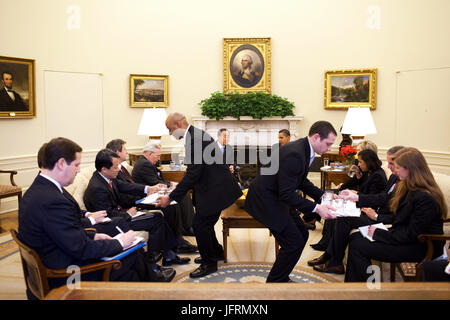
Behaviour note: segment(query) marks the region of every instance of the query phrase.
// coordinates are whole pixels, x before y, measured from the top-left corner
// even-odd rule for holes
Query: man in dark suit
[[[2,72],[2,82],[4,86],[0,91],[0,111],[26,111],[27,109],[21,97],[16,91],[12,90],[13,82],[13,76],[11,72],[4,71],[6,72]]]
[[[251,183],[246,199],[245,210],[257,220],[269,228],[281,247],[275,262],[267,278],[267,282],[290,282],[289,275],[300,257],[308,238],[308,232],[299,216],[289,214],[296,211],[290,210],[290,206],[303,212],[315,212],[325,219],[336,217],[330,211],[331,207],[319,204],[323,191],[312,184],[307,178],[308,171],[316,153],[320,155],[330,150],[336,138],[336,131],[330,123],[325,121],[318,121],[310,128],[308,137],[288,143],[280,148],[279,153],[275,152],[271,155],[272,172],[266,172],[262,170],[260,175]],[[302,197],[296,190],[301,190],[312,198],[314,202]]]
[[[100,233],[87,233],[84,229],[80,219],[80,209],[76,202],[64,188],[72,183],[76,175],[80,170],[81,154],[82,148],[67,138],[55,138],[46,145],[42,153],[41,171],[26,192],[20,203],[19,210],[19,226],[18,236],[25,244],[33,248],[38,254],[46,267],[54,269],[64,269],[72,265],[81,266],[97,262],[100,258],[117,254],[134,241],[136,236],[133,231],[126,232],[115,239],[108,235]],[[156,281],[155,276],[142,257],[142,252],[138,250],[121,260],[123,266],[118,270],[112,270],[110,279],[114,281]],[[102,275],[96,272],[80,276],[82,281],[100,281]],[[50,280],[50,287],[55,288],[65,284],[67,279],[60,278]],[[27,294],[30,299],[35,298],[28,289]]]
[[[171,250],[176,244],[174,237],[166,237],[167,233],[166,234],[163,217],[159,214],[154,214],[151,218],[136,220],[131,219],[138,213],[137,207],[125,208],[121,206],[120,193],[127,193],[142,197],[147,193],[153,193],[158,190],[158,187],[152,187],[138,184],[123,182],[116,178],[119,171],[119,156],[110,149],[101,149],[97,155],[95,162],[96,169],[85,191],[84,200],[87,209],[93,211],[106,210],[109,218],[117,216],[123,217],[129,222],[131,230],[149,231],[149,248],[147,251],[149,260],[154,262],[154,252],[164,251],[164,256],[166,260],[170,260],[173,264],[185,264],[189,262],[190,258],[180,258]]]
[[[194,253],[198,251],[197,247],[191,244],[183,238],[182,233],[192,228],[192,224],[194,216],[194,210],[191,198],[189,194],[186,194],[179,203],[163,208],[166,220],[177,240],[177,246],[176,251],[179,253]],[[150,185],[163,185],[168,188],[175,188],[177,183],[164,180],[161,172],[156,165],[160,161],[161,153],[161,149],[160,145],[150,141],[143,149],[143,155],[137,159],[133,167],[132,176],[137,183],[144,183]]]
[[[159,198],[158,206],[165,207],[173,200],[180,201],[190,189],[193,189],[194,204],[196,208],[193,227],[201,257],[201,265],[194,271],[190,273],[191,278],[202,277],[217,271],[217,261],[223,259],[223,247],[218,243],[215,233],[214,226],[218,220],[222,210],[233,204],[242,194],[238,184],[225,164],[220,164],[222,156],[217,144],[212,137],[203,131],[190,125],[184,115],[179,113],[173,113],[166,118],[166,125],[171,135],[178,139],[184,138],[185,146],[185,163],[187,167],[186,174],[174,190],[167,196]]]
[[[117,180],[127,183],[134,183],[151,186],[158,186],[171,187],[171,182],[163,180],[159,170],[155,166],[156,162],[160,160],[160,146],[149,143],[144,149],[144,155],[138,159],[135,164],[132,176],[122,163],[126,161],[128,153],[125,145],[125,141],[121,139],[116,139],[109,142],[105,147],[117,153],[120,162],[119,167],[120,170],[117,176]],[[181,203],[163,209],[165,224],[166,238],[171,238],[175,237],[177,245],[174,250],[178,253],[193,253],[197,252],[197,247],[192,245],[183,238],[181,233],[184,230],[183,221],[184,216],[191,221],[188,229],[192,226],[193,212],[192,202],[189,196],[186,196]],[[133,207],[135,203],[140,197],[124,193],[120,193],[120,199],[122,207]],[[146,209],[156,209],[150,205],[146,205]],[[166,265],[170,264],[169,260],[165,260],[162,264]]]

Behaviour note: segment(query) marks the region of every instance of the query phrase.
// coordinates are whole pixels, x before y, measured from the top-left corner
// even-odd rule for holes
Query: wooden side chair
[[[444,234],[420,234],[417,239],[421,242],[427,242],[427,249],[425,257],[421,262],[412,262],[390,263],[390,281],[395,283],[396,273],[396,269],[397,269],[405,282],[418,281],[423,281],[423,272],[422,265],[424,262],[432,260],[434,252],[434,248],[433,241],[445,241],[450,240],[450,233],[446,232],[447,226],[450,222],[450,218],[444,220]]]
[[[50,291],[49,283],[48,279],[53,278],[62,278],[70,276],[74,274],[68,272],[64,269],[50,269],[44,266],[36,251],[24,244],[17,236],[17,230],[11,229],[11,234],[13,239],[19,247],[22,263],[25,283],[28,289],[39,299],[44,299]],[[83,274],[99,270],[103,270],[102,281],[109,281],[110,272],[112,268],[117,269],[121,268],[121,262],[118,260],[110,260],[112,261],[101,262],[83,266],[80,267],[80,273]]]
[[[22,188],[15,183],[14,179],[14,175],[16,175],[18,171],[8,170],[0,170],[0,174],[3,173],[9,173],[10,175],[10,179],[11,185],[0,185],[0,199],[4,198],[18,196],[18,200],[19,204],[22,196]]]

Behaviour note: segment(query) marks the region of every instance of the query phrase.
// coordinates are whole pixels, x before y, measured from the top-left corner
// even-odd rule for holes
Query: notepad
[[[155,194],[151,194],[144,198],[136,201],[136,204],[144,204],[155,205],[158,203],[157,200],[159,198],[159,194],[157,193],[153,193]],[[177,202],[176,201],[172,201],[171,200],[170,205],[177,204]]]
[[[128,247],[128,249],[126,249],[118,254],[114,256],[109,257],[105,257],[101,258],[101,260],[106,261],[114,260],[123,258],[124,257],[131,253],[147,244],[145,241],[141,241],[144,239],[141,237],[137,237],[142,239],[136,244]]]
[[[363,226],[358,228],[363,237],[364,237],[372,242],[376,241],[373,238],[368,235],[368,230],[371,225],[367,225],[368,226]],[[382,223],[380,223],[372,225],[373,226],[380,229],[388,231],[387,227]]]

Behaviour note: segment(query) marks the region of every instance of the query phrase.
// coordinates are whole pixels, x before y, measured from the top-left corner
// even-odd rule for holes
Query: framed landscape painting
[[[169,75],[142,75],[130,74],[130,107],[167,107],[169,103],[168,100],[168,83]]]
[[[270,38],[223,38],[223,72],[224,86],[223,93],[234,92],[245,93],[251,91],[255,92],[259,91],[271,93],[271,45]]]
[[[324,108],[327,109],[345,109],[356,106],[363,107],[368,107],[374,111],[376,108],[376,97],[377,75],[377,69],[362,69],[358,70],[339,70],[325,71]]]
[[[35,60],[19,58],[6,57],[0,56],[0,75],[1,79],[0,88],[0,118],[8,118],[12,119],[17,118],[32,118],[36,116],[35,95]]]

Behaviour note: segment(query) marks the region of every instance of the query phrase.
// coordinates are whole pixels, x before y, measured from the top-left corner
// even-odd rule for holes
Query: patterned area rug
[[[253,262],[244,262],[240,263],[236,263],[218,264],[218,271],[205,277],[193,279],[189,277],[189,273],[193,271],[193,270],[184,273],[176,277],[173,282],[184,283],[265,283],[268,275],[273,264]],[[323,283],[338,282],[336,279],[321,273],[316,272],[309,268],[296,266],[290,275],[291,280],[301,283]]]

